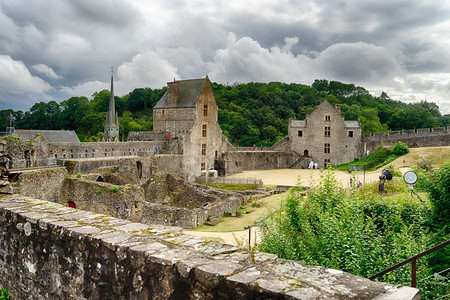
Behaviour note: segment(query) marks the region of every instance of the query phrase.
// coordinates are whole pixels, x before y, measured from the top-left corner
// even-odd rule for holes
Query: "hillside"
[[[211,83],[219,109],[218,117],[221,128],[233,144],[241,146],[261,145],[270,146],[287,134],[289,119],[303,119],[317,107],[321,101],[326,100],[333,104],[342,104],[341,112],[347,120],[361,120],[363,133],[374,133],[389,130],[438,127],[450,125],[450,115],[442,116],[437,105],[431,102],[423,101],[413,104],[408,104],[391,99],[385,94],[374,98],[365,88],[335,81],[317,80],[310,86],[301,84],[273,82],[269,83],[251,83],[227,85]],[[16,120],[15,127],[19,129],[66,130],[75,130],[81,141],[97,141],[102,139],[106,112],[108,108],[110,91],[103,90],[93,94],[91,101],[86,97],[72,97],[60,103],[53,101],[36,103],[26,112],[9,110],[0,110],[0,124],[6,124],[6,118],[11,112]],[[165,92],[166,88],[157,89],[139,88],[121,97],[115,97],[116,106],[119,116],[121,137],[126,137],[129,131],[144,131],[152,129],[152,108]]]

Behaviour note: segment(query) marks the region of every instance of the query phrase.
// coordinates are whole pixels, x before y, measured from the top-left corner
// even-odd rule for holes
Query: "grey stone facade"
[[[184,80],[169,82],[167,91],[155,106],[153,110],[153,133],[144,132],[140,133],[135,132],[131,133],[132,140],[149,140],[163,134],[166,140],[178,139],[179,146],[183,157],[183,169],[191,180],[196,176],[200,175],[200,171],[210,169],[214,167],[214,161],[219,158],[222,152],[232,151],[234,148],[223,134],[218,121],[218,109],[209,79],[210,78],[206,77],[201,79]]]
[[[352,161],[356,158],[360,158],[362,154],[361,143],[361,126],[359,121],[345,121],[343,116],[340,113],[340,106],[335,107],[325,100],[309,115],[306,116],[305,120],[290,120],[288,132],[288,145],[289,149],[294,151],[301,155],[310,157],[312,161],[318,164],[319,169],[325,167],[327,163],[334,165],[345,163]]]

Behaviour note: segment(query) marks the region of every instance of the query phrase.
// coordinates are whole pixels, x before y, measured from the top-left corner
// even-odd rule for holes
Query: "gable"
[[[174,81],[178,84],[179,92],[179,97],[177,105],[168,105],[168,92],[165,93],[154,107],[155,109],[166,108],[180,108],[195,107],[195,103],[196,104],[205,84],[206,84],[207,80],[207,76],[206,78]]]

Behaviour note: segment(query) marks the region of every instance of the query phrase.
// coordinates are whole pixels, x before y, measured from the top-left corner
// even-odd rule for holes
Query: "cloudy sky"
[[[424,100],[436,102],[442,113],[450,113],[450,1],[404,0],[238,0],[94,0],[0,0],[0,109],[9,108],[27,110],[36,102],[53,100],[60,101],[73,96],[91,96],[93,92],[109,88],[110,66],[114,67],[116,95],[122,95],[141,87],[161,88],[174,78],[179,79],[197,78],[208,75],[212,81],[223,83],[276,81],[310,84],[316,79],[325,79],[357,84],[366,88],[376,97],[384,90],[393,99],[409,102]]]

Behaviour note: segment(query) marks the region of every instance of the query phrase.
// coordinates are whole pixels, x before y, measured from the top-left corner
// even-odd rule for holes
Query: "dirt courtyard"
[[[292,186],[296,184],[300,176],[301,186],[310,186],[310,183],[320,179],[321,169],[273,169],[271,170],[254,170],[246,171],[228,176],[226,177],[251,178],[255,178],[262,179],[264,185],[283,185]],[[350,183],[350,180],[354,175],[356,180],[362,183],[366,182],[366,183],[378,181],[381,174],[381,170],[375,170],[377,171],[365,172],[360,171],[351,173],[340,171],[334,171],[337,179],[340,180],[344,187],[348,187]]]

